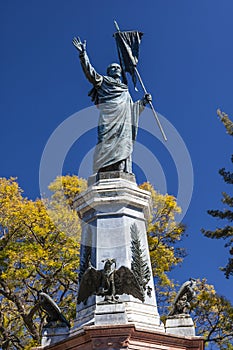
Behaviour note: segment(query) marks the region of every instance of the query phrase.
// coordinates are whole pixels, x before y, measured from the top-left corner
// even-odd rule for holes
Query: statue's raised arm
[[[86,50],[86,41],[85,39],[83,43],[78,36],[77,38],[75,37],[74,36],[72,43],[73,41],[73,44],[80,53],[85,52]]]
[[[89,82],[95,86],[95,87],[99,87],[102,84],[103,78],[99,73],[97,73],[93,66],[91,64],[88,56],[86,52],[86,40],[84,40],[84,42],[81,41],[79,37],[75,37],[72,42],[73,42],[73,44],[79,52],[79,56],[81,65],[85,75]]]

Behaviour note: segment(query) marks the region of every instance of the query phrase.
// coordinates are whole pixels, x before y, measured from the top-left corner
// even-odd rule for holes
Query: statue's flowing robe
[[[88,80],[93,84],[93,88],[89,94],[99,109],[100,113],[98,128],[98,142],[95,149],[93,167],[94,173],[105,167],[108,167],[121,161],[126,159],[131,160],[131,156],[133,149],[133,144],[136,138],[138,126],[138,121],[140,113],[144,110],[144,105],[142,100],[135,102],[133,102],[129,93],[127,85],[123,84],[120,80],[107,76],[103,76],[97,73],[90,63],[89,59],[86,53],[80,54],[80,59],[83,70]],[[127,161],[127,169],[124,171],[132,172],[132,166],[131,161]]]

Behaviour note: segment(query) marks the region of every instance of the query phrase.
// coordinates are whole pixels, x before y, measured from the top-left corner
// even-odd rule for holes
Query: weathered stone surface
[[[195,329],[193,321],[190,315],[184,314],[179,314],[181,315],[169,316],[166,321],[165,326],[166,333],[185,336],[195,336]]]
[[[105,178],[101,179],[96,183],[89,187],[86,191],[76,198],[74,202],[74,207],[78,211],[78,215],[86,221],[88,218],[93,220],[93,210],[98,214],[102,213],[105,214],[119,214],[119,210],[130,208],[140,211],[145,215],[140,217],[144,220],[149,218],[151,205],[150,196],[149,192],[139,189],[135,183],[126,179],[119,177],[113,178]],[[121,176],[130,175],[119,172],[114,172],[115,176]],[[100,173],[106,176],[111,173]]]
[[[42,339],[41,343],[42,347],[44,347],[55,344],[65,339],[69,336],[69,331],[70,331],[68,327],[55,327],[53,328],[44,328],[42,331]]]
[[[125,311],[125,307],[124,303],[116,303],[114,304],[98,304],[96,305],[95,316],[95,324],[102,325],[120,324],[124,324],[127,323],[127,316]]]
[[[121,171],[111,171],[109,172],[100,172],[89,177],[88,180],[88,186],[90,186],[94,184],[96,184],[101,180],[111,179],[115,178],[119,178],[130,181],[136,184],[135,174],[126,173]]]

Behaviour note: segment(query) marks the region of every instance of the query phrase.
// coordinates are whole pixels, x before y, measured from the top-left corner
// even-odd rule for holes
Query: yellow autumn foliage
[[[175,248],[175,246],[181,239],[184,232],[184,226],[176,221],[176,215],[181,213],[181,209],[177,204],[175,197],[167,194],[162,195],[156,191],[150,183],[147,182],[139,186],[141,189],[149,191],[151,193],[152,205],[152,214],[149,223],[147,232],[148,236],[148,241],[153,273],[156,280],[157,288],[162,287],[173,287],[174,285],[173,281],[169,278],[167,273],[176,265],[182,262],[184,255],[184,249],[180,248]]]
[[[222,349],[226,349],[230,350],[233,346],[233,307],[229,301],[225,297],[218,295],[213,285],[208,284],[206,279],[204,277],[202,280],[198,279],[196,289],[197,294],[196,298],[192,302],[193,313],[193,317],[196,328],[197,335],[202,335],[205,339],[206,346],[210,343],[214,343],[216,347]]]
[[[30,349],[40,343],[40,332],[44,323],[45,315],[38,307],[38,292],[43,289],[58,303],[63,312],[71,321],[75,316],[81,228],[77,214],[73,209],[73,202],[76,196],[87,188],[86,181],[70,175],[56,178],[49,187],[52,193],[51,198],[43,200],[38,199],[34,201],[25,198],[15,178],[6,179],[0,177],[0,341],[0,345],[10,341],[9,349],[14,349],[14,343],[20,342],[20,347],[24,349]],[[148,227],[148,241],[159,307],[167,310],[168,304],[176,296],[174,282],[170,277],[169,272],[178,264],[182,263],[185,251],[179,246],[185,227],[176,221],[176,217],[181,211],[174,197],[167,194],[162,195],[155,191],[151,183],[144,183],[139,187],[150,192],[152,200],[152,214]],[[193,316],[197,329],[197,334],[205,337],[207,342],[215,342],[218,348],[231,350],[233,315],[233,308],[227,300],[217,294],[213,287],[202,280],[197,283],[197,297],[193,303]]]
[[[6,336],[2,335],[3,339],[9,337],[9,333],[14,334],[14,339],[19,338],[25,349],[31,344],[39,344],[40,338],[40,331],[45,317],[39,310],[40,318],[38,318],[38,313],[31,313],[38,300],[38,291],[44,290],[63,306],[63,311],[69,318],[75,316],[75,305],[66,301],[75,300],[77,285],[80,243],[80,225],[77,213],[67,205],[71,199],[61,200],[62,187],[58,187],[60,179],[51,184],[51,190],[55,191],[51,199],[44,201],[38,199],[34,201],[25,198],[15,178],[6,179],[1,177],[0,183],[0,303],[5,308],[0,311],[0,324],[5,324],[9,331]],[[72,192],[75,197],[85,188],[85,181],[74,177],[63,177],[66,195]]]

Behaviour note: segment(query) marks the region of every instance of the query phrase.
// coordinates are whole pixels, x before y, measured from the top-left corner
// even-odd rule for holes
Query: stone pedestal
[[[204,342],[202,338],[198,337],[183,337],[150,330],[143,330],[131,324],[126,325],[119,325],[85,326],[78,332],[67,339],[56,344],[46,347],[46,349],[51,350],[108,350],[149,350],[147,349],[156,350],[204,350]],[[38,349],[38,350],[43,348],[34,348],[34,350]]]
[[[65,339],[69,336],[69,328],[64,326],[65,327],[60,327],[46,328],[46,327],[42,329],[42,335],[41,346],[44,347],[52,345],[57,343]]]
[[[99,173],[98,177],[92,176],[89,180],[89,186],[86,192],[80,195],[75,201],[74,206],[78,213],[82,221],[81,257],[80,270],[85,271],[88,266],[88,261],[99,270],[103,269],[104,265],[103,260],[110,258],[116,259],[116,270],[122,266],[132,269],[132,262],[135,251],[132,236],[136,229],[140,248],[142,252],[141,259],[149,269],[149,278],[145,292],[145,301],[143,302],[127,294],[120,295],[119,299],[120,303],[110,304],[102,304],[103,298],[99,296],[92,296],[88,298],[86,305],[82,303],[77,306],[77,317],[74,328],[77,329],[86,325],[125,324],[132,323],[142,328],[164,331],[164,327],[161,323],[157,308],[147,240],[146,227],[146,221],[150,214],[150,193],[138,188],[133,175],[119,172],[111,172],[107,173]]]
[[[125,173],[111,172],[89,177],[89,186],[86,192],[77,198],[74,204],[82,222],[82,230],[80,268],[81,276],[87,268],[89,260],[96,269],[101,270],[104,265],[102,261],[108,258],[116,258],[116,269],[124,266],[132,270],[132,262],[135,257],[135,243],[132,238],[136,231],[138,246],[143,264],[149,267],[147,275],[147,288],[145,288],[145,298],[144,302],[128,294],[119,295],[119,302],[105,302],[103,297],[94,295],[90,296],[85,303],[78,304],[75,325],[70,331],[65,334],[64,329],[49,329],[43,332],[42,347],[33,349],[64,350],[124,350],[145,350],[149,349],[160,350],[204,350],[204,340],[195,336],[193,323],[189,315],[183,315],[168,317],[166,324],[166,334],[164,327],[161,323],[157,308],[146,233],[146,222],[150,214],[150,193],[139,189],[136,184],[134,176]]]
[[[189,314],[181,314],[179,315],[169,316],[166,321],[165,325],[166,333],[183,336],[195,336],[195,329],[193,321]]]

